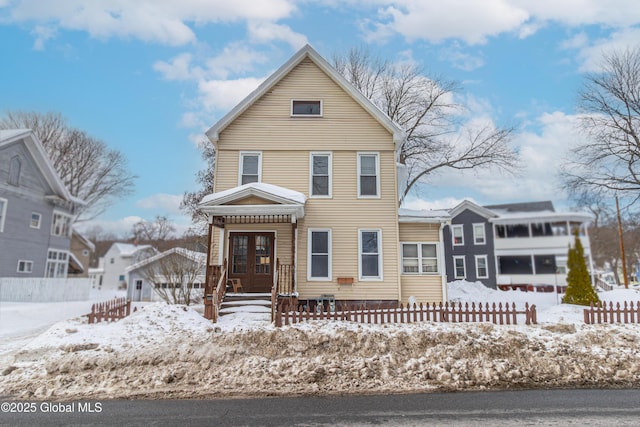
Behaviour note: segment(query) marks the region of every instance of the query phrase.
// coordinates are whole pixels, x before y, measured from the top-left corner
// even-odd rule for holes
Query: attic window
[[[322,117],[322,100],[292,100],[291,107],[291,116],[312,117]]]

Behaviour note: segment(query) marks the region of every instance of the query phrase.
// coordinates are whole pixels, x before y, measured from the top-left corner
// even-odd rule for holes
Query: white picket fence
[[[0,301],[15,302],[54,302],[77,301],[88,301],[91,287],[91,281],[87,278],[69,278],[63,279],[41,278],[0,278]]]

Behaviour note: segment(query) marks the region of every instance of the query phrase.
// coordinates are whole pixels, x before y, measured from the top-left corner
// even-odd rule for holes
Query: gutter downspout
[[[448,290],[446,278],[446,264],[444,248],[444,237],[443,233],[444,227],[451,224],[450,220],[440,223],[439,236],[440,243],[439,248],[439,255],[441,276],[442,294],[443,298],[443,302],[448,302]]]

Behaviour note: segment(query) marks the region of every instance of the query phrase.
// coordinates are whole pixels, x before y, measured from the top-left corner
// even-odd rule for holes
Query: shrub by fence
[[[339,320],[373,324],[396,323],[412,323],[428,321],[437,322],[490,322],[496,324],[517,324],[517,314],[525,314],[525,324],[537,324],[536,306],[525,304],[525,311],[517,311],[515,303],[507,304],[472,303],[445,303],[423,304],[408,306],[401,305],[396,308],[369,308],[350,306],[341,306],[335,311],[317,311],[300,305],[298,310],[289,310],[289,306],[280,305],[275,314],[275,326],[287,325],[312,320]]]
[[[90,324],[105,321],[116,321],[128,316],[131,312],[131,301],[124,298],[115,298],[115,299],[104,302],[93,304],[91,309],[91,313],[88,314]],[[134,309],[135,312],[138,309]]]
[[[599,302],[596,304],[590,304],[590,308],[584,308],[584,323],[589,324],[616,323],[622,323],[626,324],[631,323],[640,323],[640,302],[636,302],[634,307],[634,302],[627,302],[625,301],[621,307],[620,301],[616,303],[615,308],[613,303],[609,302],[608,308],[606,303]]]

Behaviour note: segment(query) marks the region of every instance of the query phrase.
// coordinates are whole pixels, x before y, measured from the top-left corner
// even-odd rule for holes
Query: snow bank
[[[117,323],[89,325],[79,319],[58,323],[19,352],[10,365],[0,368],[0,394],[24,398],[96,399],[141,397],[154,398],[295,395],[318,395],[460,390],[526,387],[637,387],[640,383],[640,366],[637,349],[640,344],[640,327],[636,325],[605,325],[547,324],[536,326],[498,326],[490,324],[459,324],[363,325],[344,322],[320,321],[280,328],[257,322],[249,329],[224,332],[189,307],[153,304]]]

